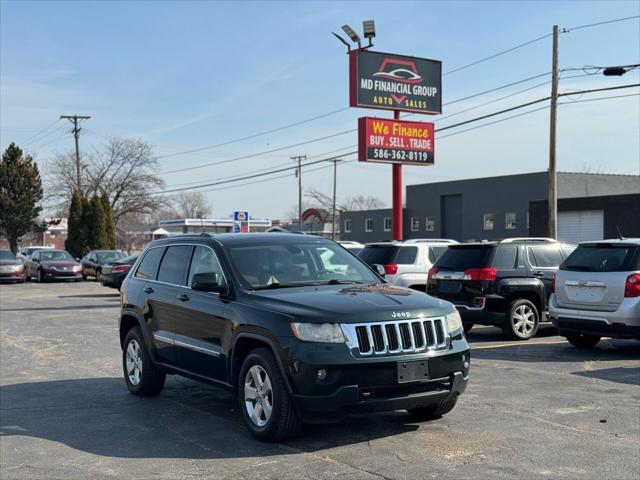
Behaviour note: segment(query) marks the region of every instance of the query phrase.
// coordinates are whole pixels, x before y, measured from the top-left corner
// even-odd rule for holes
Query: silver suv
[[[450,245],[459,243],[457,241],[448,239],[412,239],[404,241],[383,242],[366,244],[358,255],[364,262],[371,266],[378,264],[383,266],[385,271],[385,280],[395,285],[425,291],[428,278],[428,272],[435,262]]]
[[[640,239],[621,239],[581,243],[577,248],[562,264],[555,277],[555,290],[549,301],[549,313],[552,321],[571,344],[577,347],[584,348],[594,347],[603,336],[619,338],[635,338],[640,340]]]

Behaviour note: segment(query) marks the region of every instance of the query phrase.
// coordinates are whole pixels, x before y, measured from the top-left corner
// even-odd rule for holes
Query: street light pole
[[[337,173],[337,165],[338,159],[334,159],[333,162],[334,166],[333,171],[333,188],[332,211],[332,240],[336,240],[336,195]]]
[[[551,238],[557,238],[557,177],[556,154],[556,130],[557,108],[559,72],[558,65],[558,36],[559,32],[558,25],[554,25],[553,30],[552,65],[552,81],[550,105],[550,128],[549,151],[548,188],[548,236]]]

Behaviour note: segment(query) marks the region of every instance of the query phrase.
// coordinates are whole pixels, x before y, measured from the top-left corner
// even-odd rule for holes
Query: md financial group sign
[[[427,114],[440,114],[442,110],[441,82],[442,66],[440,61],[364,50],[356,50],[349,53],[350,85],[350,106]],[[434,165],[434,123],[364,117],[359,119],[359,161],[367,161],[421,165]]]

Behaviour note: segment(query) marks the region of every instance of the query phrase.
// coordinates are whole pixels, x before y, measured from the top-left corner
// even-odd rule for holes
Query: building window
[[[483,229],[486,230],[493,230],[494,228],[494,214],[492,213],[485,213],[483,217]]]
[[[427,216],[426,219],[426,231],[430,232],[434,232],[435,230],[435,218],[433,217]]]
[[[411,217],[411,230],[412,232],[416,232],[419,231],[419,218],[417,217]]]
[[[373,230],[373,220],[370,218],[366,218],[365,221],[365,231],[368,232],[372,232]]]
[[[505,229],[511,230],[516,229],[516,213],[514,212],[507,212],[505,215]]]
[[[344,222],[344,232],[346,233],[350,233],[351,231],[351,219],[345,219]]]
[[[385,217],[384,220],[384,231],[387,232],[391,231],[391,225],[392,225],[390,217]]]

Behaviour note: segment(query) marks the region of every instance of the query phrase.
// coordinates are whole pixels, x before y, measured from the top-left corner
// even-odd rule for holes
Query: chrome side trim
[[[154,332],[153,335],[154,340],[168,344],[173,345],[174,343],[173,335],[168,332],[160,331],[158,331],[163,333]]]
[[[206,342],[201,341],[180,335],[176,335],[174,341],[174,345],[180,347],[186,348],[194,351],[215,357],[220,357],[221,352],[215,349],[213,345]]]

